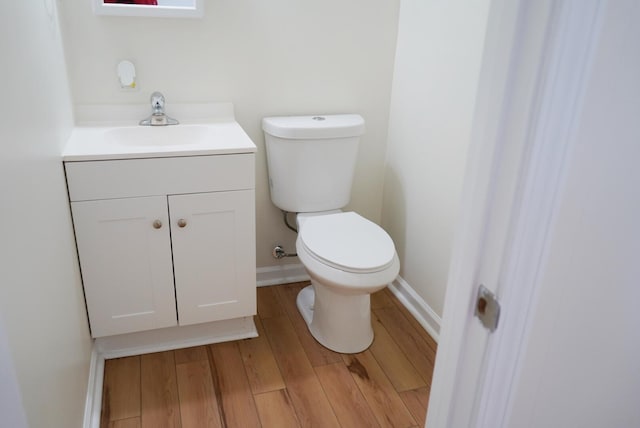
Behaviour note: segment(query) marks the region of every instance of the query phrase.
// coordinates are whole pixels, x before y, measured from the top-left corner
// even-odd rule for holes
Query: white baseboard
[[[92,346],[87,393],[83,423],[83,428],[100,428],[100,422],[102,399],[102,395],[104,372],[104,359],[98,352],[94,341]]]
[[[390,290],[416,319],[437,343],[439,338],[439,334],[441,323],[441,318],[415,291],[402,277],[398,276],[388,287]]]
[[[270,266],[257,268],[257,287],[283,284],[310,280],[309,277],[301,263],[296,263],[294,264],[286,264],[278,266]]]
[[[252,316],[191,325],[158,329],[106,337],[97,338],[95,342],[96,349],[102,358],[109,359],[164,351],[249,338],[258,336]]]

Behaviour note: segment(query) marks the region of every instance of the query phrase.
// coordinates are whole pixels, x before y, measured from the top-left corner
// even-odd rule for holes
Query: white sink
[[[149,112],[149,105],[127,105],[79,106],[76,110],[77,125],[73,130],[63,153],[63,161],[79,161],[146,158],[251,153],[256,151],[255,145],[234,118],[232,103],[209,103],[207,104],[192,104],[172,105],[172,110],[167,113],[182,122],[178,125],[158,126],[138,126],[139,118],[147,116]]]
[[[171,146],[194,145],[201,145],[216,138],[216,127],[211,125],[207,126],[201,125],[170,125],[168,126],[144,126],[124,127],[105,130],[105,137],[108,142],[126,146],[136,146],[143,147],[158,146],[162,147]]]

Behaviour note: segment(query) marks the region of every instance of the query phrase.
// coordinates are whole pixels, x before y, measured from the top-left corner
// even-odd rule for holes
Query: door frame
[[[440,339],[430,397],[426,426],[432,428],[469,426],[482,427],[502,427],[507,419],[511,403],[511,389],[518,374],[531,326],[530,314],[535,307],[539,281],[548,253],[548,244],[568,168],[583,97],[605,7],[606,0],[494,0],[490,9],[472,133],[460,211],[449,274]],[[483,284],[496,293],[502,307],[498,329],[492,335],[483,329],[473,315],[478,284]]]

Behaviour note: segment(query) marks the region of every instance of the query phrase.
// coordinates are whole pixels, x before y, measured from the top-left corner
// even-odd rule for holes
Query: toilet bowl
[[[354,212],[341,212],[326,214],[299,214],[297,218],[299,230],[296,246],[298,256],[310,278],[312,284],[301,291],[297,299],[297,305],[314,338],[325,347],[340,353],[356,353],[368,349],[374,338],[370,316],[370,294],[382,289],[396,278],[399,272],[399,261],[392,240],[382,228]]]
[[[399,272],[399,261],[392,240],[382,228],[354,212],[340,211],[349,203],[357,159],[359,141],[365,130],[363,117],[356,114],[272,117],[263,119],[271,201],[285,213],[297,213],[298,235],[296,242],[297,255],[311,279],[311,285],[300,291],[297,300],[297,305],[312,334],[323,346],[341,353],[355,353],[363,351],[372,343],[373,337],[370,315],[370,294],[383,288],[394,280]]]

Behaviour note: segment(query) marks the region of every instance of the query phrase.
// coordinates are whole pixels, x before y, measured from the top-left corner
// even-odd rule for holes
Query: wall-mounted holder
[[[137,87],[135,66],[132,62],[127,60],[122,60],[117,66],[117,73],[120,85],[121,88],[125,90],[135,90]]]

